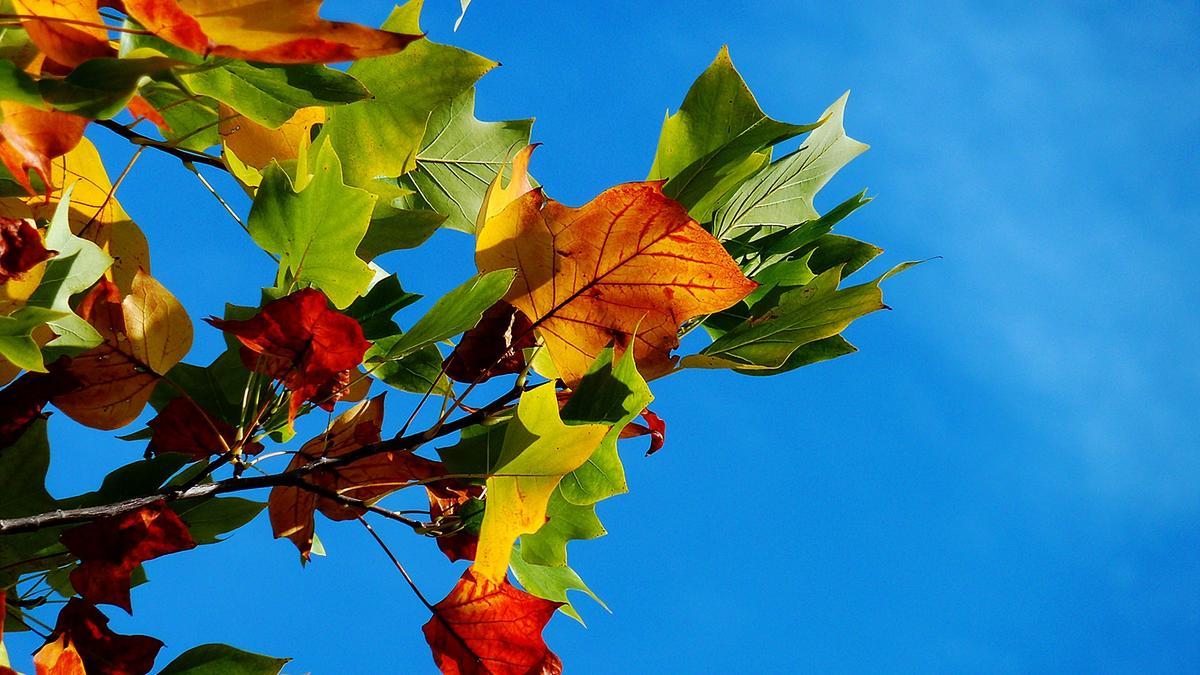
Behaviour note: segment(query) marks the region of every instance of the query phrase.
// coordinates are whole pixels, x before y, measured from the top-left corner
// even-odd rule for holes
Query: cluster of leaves
[[[145,581],[144,562],[214,542],[267,510],[275,536],[292,541],[304,563],[321,550],[316,513],[335,521],[356,520],[392,555],[367,517],[394,520],[435,541],[450,561],[471,560],[457,585],[436,604],[414,589],[433,615],[423,629],[438,667],[446,673],[559,673],[561,665],[540,634],[557,610],[579,619],[567,591],[592,592],[568,563],[568,543],[604,535],[595,504],[627,491],[619,440],[648,435],[652,453],[665,443],[665,423],[650,411],[649,381],[688,368],[723,368],[750,375],[776,374],[854,351],[841,333],[855,319],[884,307],[878,282],[843,283],[882,251],[831,229],[869,199],[859,193],[822,215],[813,200],[835,172],[867,148],[843,132],[844,96],[811,124],[788,124],[765,116],[723,50],[666,120],[648,180],[611,187],[580,208],[550,199],[529,174],[531,121],[483,122],[474,117],[474,83],[496,63],[422,37],[419,0],[397,7],[380,29],[321,20],[318,0],[0,0],[0,160],[0,338],[0,547],[0,605],[6,630],[39,630],[47,641],[33,659],[38,673],[148,673],[162,644],[152,637],[115,634],[97,604],[133,611],[130,588]],[[199,167],[229,171],[253,201],[243,227],[278,266],[259,307],[230,307],[207,321],[226,337],[226,351],[205,366],[186,362],[195,327],[182,306],[151,274],[146,238],[120,207],[96,150],[83,135],[90,126],[107,128],[139,146],[122,179],[145,148],[170,153],[203,180]],[[95,492],[60,499],[46,491],[48,405],[86,427],[115,431],[153,413],[143,429],[121,437],[145,445],[145,457],[110,473]],[[386,253],[419,246],[439,227],[474,235],[477,271],[402,331],[395,312],[417,301],[377,260]],[[286,661],[206,644],[183,653],[161,673],[277,673]],[[417,396],[409,422],[396,435],[384,436],[385,394],[370,395],[375,384]],[[384,498],[405,488],[425,491],[429,517],[416,520],[381,505]],[[294,448],[294,420],[313,411],[343,409],[323,433]],[[410,422],[429,399],[443,400],[437,424],[406,436]],[[510,380],[505,393],[482,405],[466,400],[490,379]],[[680,338],[699,327],[712,338],[699,352],[679,357]],[[284,470],[270,473],[258,462],[279,453],[292,457]],[[777,158],[777,146],[801,135],[800,147]],[[266,504],[228,494],[268,490]],[[52,623],[36,616],[57,603],[62,606]],[[436,457],[416,453],[444,438]],[[13,672],[0,643],[0,673]]]

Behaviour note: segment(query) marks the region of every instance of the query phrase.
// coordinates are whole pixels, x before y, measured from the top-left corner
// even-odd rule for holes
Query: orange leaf
[[[426,479],[444,472],[438,463],[407,452],[388,452],[373,455],[332,470],[316,470],[303,479],[320,488],[372,503],[412,481]],[[268,510],[275,537],[290,539],[301,552],[302,562],[309,559],[312,545],[316,510],[332,520],[351,520],[365,512],[360,508],[348,506],[299,487],[277,486],[270,493]],[[324,433],[306,443],[294,457],[288,467],[289,471],[323,457],[337,457],[379,441],[384,409],[384,395],[380,395],[348,410],[337,418]]]
[[[290,420],[305,401],[315,400],[328,411],[345,392],[351,378],[349,371],[360,365],[366,351],[372,345],[364,339],[361,327],[356,320],[332,309],[324,293],[314,288],[306,288],[266,304],[259,313],[247,320],[227,320],[210,317],[206,321],[219,329],[235,335],[243,345],[242,358],[248,368],[279,380],[292,392],[289,413]]]
[[[168,508],[164,501],[158,501],[139,510],[98,519],[90,523],[67,530],[61,536],[60,541],[82,563],[70,573],[71,584],[79,594],[93,604],[107,603],[120,607],[131,613],[130,594],[130,574],[143,562],[172,553],[196,547],[187,527],[175,512]]]
[[[34,16],[43,18],[21,18],[21,24],[37,47],[51,60],[69,70],[92,58],[116,56],[116,51],[110,44],[96,0],[13,0],[13,6],[18,14]]]
[[[538,674],[557,675],[562,672],[562,664],[559,658],[549,650],[542,636],[542,631],[561,603],[539,598],[518,589],[504,579],[497,585],[468,568],[448,596],[433,607],[434,616],[422,628],[432,650],[435,663],[447,675],[534,675]]]
[[[0,102],[0,159],[18,183],[31,195],[37,194],[27,173],[32,169],[42,180],[46,187],[47,199],[52,183],[50,173],[52,160],[69,152],[81,141],[88,119],[63,112],[41,110],[15,102]]]
[[[104,341],[98,346],[69,360],[61,369],[78,379],[81,388],[51,399],[57,407],[77,422],[98,429],[115,429],[130,423],[141,413],[160,377],[181,360],[190,348],[193,336],[190,320],[177,299],[149,275],[139,271],[133,280],[131,293],[122,299],[120,291],[113,282],[103,278],[78,306],[78,313],[98,331]]]
[[[474,500],[480,500],[483,495],[483,486],[470,484],[453,478],[426,485],[431,518],[434,522],[447,517],[460,517],[464,506]],[[475,559],[478,543],[478,534],[464,527],[457,531],[437,537],[437,545],[451,562]]]
[[[270,63],[334,63],[396,53],[421,36],[393,33],[355,24],[323,20],[317,15],[323,0],[123,0],[129,15],[162,39],[199,54],[223,56]]]
[[[159,640],[143,635],[119,635],[108,629],[108,619],[93,605],[78,598],[71,598],[59,613],[55,628],[48,640],[35,657],[39,675],[80,675],[85,672],[89,675],[144,675],[151,670],[155,657],[163,645]],[[82,669],[72,656],[82,662]]]
[[[663,375],[673,367],[672,350],[678,346],[678,329],[688,319],[723,310],[745,297],[757,284],[747,279],[718,241],[687,215],[684,208],[663,194],[661,182],[628,183],[606,190],[582,208],[571,208],[544,197],[541,188],[528,191],[497,212],[489,202],[484,208],[491,216],[477,233],[476,262],[481,272],[517,267],[518,274],[505,299],[526,314],[541,335],[563,381],[575,385],[602,349],[614,342],[621,351],[632,343],[639,369],[647,379]],[[518,183],[521,166],[516,166],[512,183]]]

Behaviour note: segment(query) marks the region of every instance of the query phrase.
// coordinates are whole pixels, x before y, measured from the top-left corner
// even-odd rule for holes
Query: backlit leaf
[[[277,66],[247,63],[243,61],[230,61],[220,66],[201,70],[182,76],[183,82],[195,93],[218,100],[252,121],[271,129],[277,129],[302,110],[310,107],[340,105],[362,100],[369,96],[369,91],[353,77],[341,71],[321,65],[299,65]]]
[[[73,651],[77,653],[87,674],[99,673],[105,675],[144,675],[151,670],[155,657],[163,645],[159,640],[141,635],[118,635],[108,628],[108,619],[93,605],[78,598],[71,598],[60,612],[55,626],[46,645],[40,650],[34,660],[48,661],[45,668],[55,663],[62,665],[58,652]],[[69,670],[70,675],[80,675]]]
[[[11,101],[0,101],[0,160],[19,184],[31,195],[37,194],[28,175],[32,170],[46,186],[51,184],[50,171],[51,160],[66,154],[79,144],[88,119],[63,112],[42,110]]]
[[[187,650],[164,667],[157,675],[277,675],[290,660],[286,658],[275,658],[243,651],[224,644],[206,644]]]

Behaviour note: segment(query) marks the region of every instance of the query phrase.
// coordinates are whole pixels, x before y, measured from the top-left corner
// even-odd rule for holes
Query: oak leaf
[[[133,279],[131,293],[123,298],[115,283],[103,278],[79,305],[78,313],[96,329],[103,341],[100,345],[71,359],[64,365],[55,365],[78,380],[80,386],[75,391],[54,397],[52,402],[67,415],[81,424],[103,430],[116,429],[130,423],[141,413],[159,379],[186,355],[191,346],[193,336],[191,322],[179,301],[157,281],[140,270]]]
[[[356,24],[324,20],[317,15],[323,0],[124,0],[124,6],[129,16],[164,40],[199,54],[229,57],[265,63],[329,63],[352,61],[395,53],[423,36],[384,31]]]
[[[445,675],[559,675],[562,671],[561,659],[547,648],[541,632],[561,604],[531,595],[516,588],[505,579],[494,583],[472,569],[467,569],[448,596],[432,607],[434,615],[422,628],[432,650],[435,663]]]
[[[303,403],[313,400],[329,411],[348,382],[348,372],[362,363],[363,356],[371,345],[364,339],[361,327],[354,319],[330,308],[328,298],[319,289],[305,288],[265,305],[259,313],[247,320],[227,320],[210,317],[208,323],[237,337],[243,346],[242,353],[243,362],[250,369],[281,381],[292,393],[288,419],[293,417]]]
[[[301,479],[325,492],[334,492],[371,503],[413,481],[426,479],[442,472],[440,464],[407,452],[386,452],[375,454],[334,469],[317,469]],[[346,520],[356,518],[364,512],[360,507],[346,505],[297,486],[278,486],[272,489],[268,502],[269,515],[275,538],[289,538],[300,551],[302,561],[307,561],[311,554],[315,524],[314,514],[318,510],[331,520]],[[320,458],[338,457],[380,441],[385,397],[381,395],[355,406],[336,418],[325,432],[305,444],[293,458],[287,470],[294,470]]]
[[[88,120],[82,117],[58,111],[42,110],[16,102],[6,101],[0,103],[0,159],[16,181],[31,195],[37,195],[29,175],[30,170],[35,172],[46,187],[45,192],[48,198],[51,187],[51,161],[69,152],[80,143]]]
[[[38,674],[57,675],[61,673],[79,675],[85,671],[90,675],[144,675],[151,670],[155,657],[164,644],[158,640],[144,635],[119,635],[108,628],[108,619],[92,604],[78,598],[71,598],[59,613],[55,627],[48,640],[34,658],[39,667]],[[49,670],[55,666],[66,668],[75,663],[70,654],[75,654],[82,663],[83,670]]]
[[[517,267],[518,275],[504,299],[526,314],[541,335],[561,378],[570,386],[577,383],[603,348],[614,342],[621,351],[632,346],[638,365],[647,379],[663,375],[673,367],[672,350],[679,345],[678,330],[686,320],[715,312],[735,304],[755,288],[717,240],[690,218],[684,208],[663,194],[661,182],[628,183],[606,190],[582,208],[571,208],[546,198],[539,187],[513,199],[508,187],[491,191],[483,210],[487,217],[476,238],[476,265],[483,271]],[[519,185],[525,174],[518,162],[510,185]]]
[[[98,519],[90,523],[67,530],[61,536],[61,543],[82,562],[70,574],[71,584],[80,595],[93,604],[107,603],[120,607],[131,613],[130,594],[130,574],[143,562],[172,553],[190,549],[196,546],[185,523],[161,500],[138,510]]]

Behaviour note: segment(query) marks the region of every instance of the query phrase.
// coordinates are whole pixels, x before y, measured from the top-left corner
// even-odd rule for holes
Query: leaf
[[[713,233],[723,240],[738,229],[789,226],[819,217],[813,203],[814,197],[842,167],[867,150],[868,146],[847,136],[843,125],[844,109],[849,91],[822,113],[823,123],[805,139],[801,148],[774,163],[741,185],[715,214]]]
[[[366,339],[371,340],[396,335],[401,331],[392,318],[396,312],[419,300],[422,296],[418,294],[406,292],[401,285],[396,274],[392,274],[380,279],[371,286],[367,293],[346,308],[345,314],[355,319],[361,326]]]
[[[737,302],[755,288],[721,246],[676,203],[664,195],[660,183],[630,183],[608,189],[581,208],[571,208],[544,197],[540,188],[522,195],[485,223],[476,238],[476,263],[481,272],[516,266],[519,275],[504,298],[527,315],[540,333],[561,377],[569,385],[576,384],[601,350],[614,341],[622,351],[631,346],[644,375],[652,379],[669,371],[674,363],[670,353],[679,343],[677,331],[687,319],[719,311]]]
[[[759,170],[770,159],[763,149],[813,129],[818,124],[798,125],[779,122],[765,115],[730,60],[727,46],[722,48],[716,58],[689,90],[679,110],[664,122],[655,159],[649,175],[650,180],[669,179],[662,192],[683,204],[697,220],[706,221],[720,198]]]
[[[508,291],[513,281],[514,273],[512,269],[498,269],[474,277],[452,290],[436,302],[432,308],[405,333],[384,349],[377,350],[369,360],[373,362],[396,360],[427,346],[448,339],[465,331],[478,324],[484,312]]]
[[[74,313],[70,302],[72,297],[86,290],[96,283],[112,264],[112,258],[92,242],[73,235],[68,221],[73,187],[68,187],[63,193],[46,231],[45,244],[57,253],[47,264],[39,284],[29,299],[30,304],[56,310],[64,315],[48,323],[57,336],[45,346],[51,361],[64,354],[72,356],[101,343],[102,337],[86,320]]]
[[[326,66],[302,64],[281,66],[249,63],[235,60],[180,76],[185,85],[195,93],[216,99],[252,121],[271,129],[278,129],[304,108],[341,105],[366,99],[371,95],[365,87],[349,74]]]
[[[219,536],[237,529],[253,520],[267,507],[266,503],[231,497],[204,499],[192,504],[187,501],[175,502],[172,506],[186,525],[193,540],[199,545],[215,543],[223,540]]]
[[[517,406],[515,415],[507,428],[499,460],[492,476],[487,479],[486,508],[473,569],[483,578],[498,584],[504,579],[513,545],[521,535],[536,532],[545,522],[547,505],[561,478],[585,463],[610,429],[604,424],[565,425],[560,416],[553,383],[547,383],[524,393]]]
[[[608,534],[595,512],[595,504],[582,506],[570,503],[561,495],[561,488],[552,495],[547,508],[547,522],[534,533],[522,536],[519,548],[523,561],[533,565],[562,567],[567,564],[567,545],[568,541],[594,539]]]
[[[44,104],[36,81],[16,63],[8,60],[0,60],[0,101],[11,101],[35,108],[43,108]]]
[[[381,360],[371,370],[371,374],[391,387],[412,393],[438,395],[452,395],[453,391],[451,384],[445,377],[442,366],[442,356],[436,345],[428,345],[397,359]],[[369,362],[376,356],[385,355],[403,336],[394,336],[379,340],[364,358]]]
[[[431,520],[436,526],[452,518],[457,522],[458,527],[451,532],[437,537],[437,545],[451,562],[462,560],[474,560],[476,554],[480,527],[486,506],[481,498],[483,490],[482,486],[455,479],[426,484],[427,495],[429,499]]]
[[[139,90],[140,95],[161,115],[167,127],[158,127],[166,140],[185,150],[202,151],[220,142],[218,103],[212,99],[196,96],[173,83],[158,81],[152,81],[142,85]]]
[[[236,443],[238,436],[237,431],[227,423],[210,415],[187,396],[176,396],[146,425],[154,432],[146,451],[153,455],[164,453],[180,453],[195,461],[203,460],[214,454],[219,455],[229,451]],[[262,450],[262,444],[251,440],[239,449],[246,454],[256,454]]]
[[[433,607],[434,616],[422,628],[432,650],[435,663],[445,675],[522,675],[537,674],[556,675],[562,672],[562,662],[546,645],[541,633],[557,608],[558,603],[539,598],[515,588],[505,579],[494,583],[472,569],[467,569],[448,596]]]
[[[0,356],[21,369],[39,372],[46,372],[39,344],[33,337],[33,332],[50,322],[65,317],[64,313],[48,309],[30,306],[26,306],[19,309],[9,316],[0,316]]]
[[[354,253],[366,232],[375,197],[364,191],[344,185],[338,156],[327,142],[319,149],[311,179],[297,180],[296,185],[278,165],[268,167],[250,212],[247,224],[252,238],[262,248],[280,257],[280,277],[276,285],[285,286],[285,279],[318,287],[340,308],[348,306],[368,288],[375,273]]]
[[[0,450],[8,447],[18,440],[35,420],[39,420],[43,408],[55,395],[72,390],[77,384],[68,377],[38,373],[24,373],[0,392]]]
[[[429,478],[442,472],[439,464],[408,452],[385,452],[372,455],[331,470],[316,470],[306,475],[305,480],[319,488],[372,503],[410,482]],[[306,562],[312,552],[316,509],[332,520],[344,520],[356,518],[364,512],[361,508],[349,506],[295,486],[276,486],[271,491],[268,508],[274,536],[291,540],[300,551],[302,562]],[[384,409],[384,396],[380,395],[353,407],[335,419],[324,433],[305,444],[293,458],[287,470],[292,470],[320,458],[341,456],[373,443],[379,443]]]
[[[213,55],[269,63],[327,63],[351,61],[390,54],[401,50],[422,36],[393,33],[355,24],[322,20],[318,15],[322,0],[124,0],[124,7],[130,16],[159,37],[173,44],[205,56]]]
[[[104,279],[80,303],[79,312],[101,335],[103,342],[98,346],[71,359],[63,369],[81,383],[76,391],[53,398],[54,405],[80,424],[103,430],[115,429],[129,424],[141,413],[159,379],[181,360],[191,347],[193,334],[190,320],[177,299],[149,275],[139,271],[133,280],[131,293],[123,298],[114,283]]]
[[[378,176],[390,179],[415,169],[418,150],[424,145],[425,131],[431,112],[463,93],[497,63],[463,50],[426,40],[416,41],[399,54],[354,63],[347,71],[371,91],[375,98],[330,110],[324,131],[345,163],[346,180],[349,184],[374,190],[371,184]],[[384,29],[412,33],[421,33],[418,18],[423,4],[422,0],[412,0],[395,9],[384,25]]]
[[[243,651],[224,644],[207,644],[189,649],[167,665],[158,675],[277,675],[290,660],[286,658],[275,658]]]
[[[654,398],[636,366],[632,352],[627,350],[619,360],[615,359],[613,348],[605,348],[591,366],[562,410],[563,419],[572,422],[602,423],[611,425],[602,442],[586,463],[565,477],[559,488],[567,502],[582,505],[593,504],[603,499],[628,491],[624,470],[617,451],[617,442],[626,427]]]
[[[273,160],[281,163],[298,157],[302,144],[306,145],[311,138],[313,127],[324,123],[326,118],[325,108],[317,106],[302,108],[277,128],[268,128],[235,111],[222,103],[218,112],[220,120],[218,128],[223,146],[227,156],[231,153],[240,161],[258,170],[266,168]]]
[[[477,325],[466,332],[445,363],[445,374],[458,382],[471,383],[488,379],[500,375],[520,372],[527,365],[523,350],[537,345],[532,324],[524,314],[507,302],[499,301],[486,311]]]
[[[27,427],[24,433],[12,444],[0,450],[0,518],[22,517],[52,510],[57,507],[55,499],[45,489],[45,480],[50,461],[50,454],[44,418],[36,418]],[[39,551],[55,543],[58,533],[51,528],[28,533],[0,536],[0,586],[8,585],[8,575],[20,572],[16,565],[32,557]]]
[[[568,598],[567,591],[573,590],[582,591],[607,610],[607,606],[584,582],[574,570],[566,566],[549,566],[533,564],[525,560],[522,553],[523,544],[514,548],[511,560],[511,567],[517,580],[526,591],[538,597],[560,603],[560,610],[583,625],[583,620]]]
[[[42,98],[56,109],[91,119],[110,119],[125,109],[135,94],[139,83],[143,78],[162,73],[178,64],[174,60],[157,56],[148,57],[100,58],[87,61],[75,68],[67,77],[60,79],[44,78],[38,82]]]
[[[79,144],[88,120],[65,112],[46,111],[11,101],[0,101],[0,160],[17,182],[31,195],[37,194],[28,175],[31,169],[47,187],[51,184],[50,173],[51,160],[66,154]]]
[[[93,605],[78,598],[71,598],[60,612],[54,629],[46,644],[34,658],[41,665],[46,659],[42,654],[53,655],[63,647],[54,648],[55,643],[69,645],[68,651],[75,651],[81,659],[84,670],[89,674],[118,675],[144,675],[151,670],[155,657],[163,645],[159,640],[141,635],[118,635],[108,628],[108,619]]]
[[[449,215],[444,226],[470,233],[475,230],[475,223],[486,191],[511,156],[529,143],[532,119],[501,122],[482,122],[474,117],[475,90],[471,88],[437,108],[430,114],[414,170],[399,177],[399,185],[414,192],[402,202],[409,208],[426,209]]]
[[[59,0],[11,0],[14,11],[26,17],[21,19],[21,25],[38,48],[52,61],[69,69],[73,68],[90,59],[111,56],[114,52],[108,42],[107,33],[100,18],[96,0],[74,0],[70,3]]]
[[[246,320],[226,320],[209,317],[208,323],[237,337],[243,346],[242,359],[247,368],[281,381],[292,392],[288,420],[292,418],[304,402],[313,400],[326,409],[331,409],[346,382],[340,381],[362,362],[363,356],[370,345],[363,337],[360,326],[354,319],[330,309],[326,296],[319,290],[307,288],[266,304],[259,313]]]
[[[56,252],[46,248],[40,232],[27,220],[0,216],[0,283],[6,283],[11,280],[21,278],[28,272],[41,263],[51,258]]]
[[[82,658],[74,647],[69,642],[65,636],[61,636],[51,642],[46,643],[35,655],[33,660],[38,675],[86,675]],[[10,669],[4,668],[0,670],[0,675],[4,675],[7,672],[16,673]]]
[[[433,211],[418,209],[397,209],[382,201],[377,204],[366,234],[358,248],[358,255],[365,260],[373,260],[379,256],[394,251],[415,248],[427,241],[446,219],[445,215]]]
[[[186,526],[162,500],[142,508],[117,515],[103,517],[64,532],[61,537],[62,544],[82,563],[71,573],[70,582],[80,595],[93,604],[107,603],[120,607],[131,613],[130,593],[130,575],[134,569],[146,561],[172,553],[190,549],[196,546]]]

